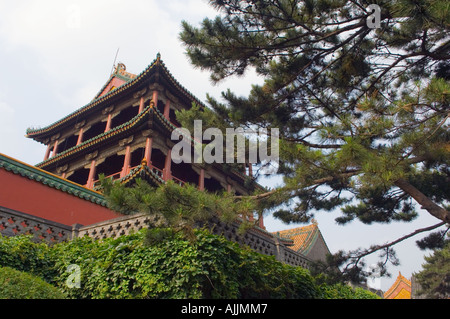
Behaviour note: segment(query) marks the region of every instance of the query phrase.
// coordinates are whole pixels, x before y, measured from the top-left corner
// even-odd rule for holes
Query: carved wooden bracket
[[[106,107],[102,110],[102,114],[105,115],[111,113],[113,111],[115,106],[113,105]]]
[[[131,136],[126,138],[119,141],[119,145],[122,146],[128,145],[129,144],[133,141],[134,137],[132,134]]]
[[[94,159],[98,156],[98,150],[97,150],[93,152],[86,155],[85,154],[85,159],[89,161],[93,160]]]
[[[61,166],[56,169],[58,174],[60,174],[67,171],[68,167],[68,164]]]
[[[51,137],[51,141],[56,141],[61,135],[62,134],[58,133],[56,134]]]
[[[147,92],[147,88],[145,88],[143,89],[138,91],[133,94],[133,98],[137,99],[138,98],[142,97]]]
[[[75,128],[78,129],[82,128],[86,123],[86,120],[83,120],[75,124]]]

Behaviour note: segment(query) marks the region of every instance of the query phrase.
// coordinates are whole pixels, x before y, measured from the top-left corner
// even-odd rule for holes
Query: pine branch
[[[373,246],[362,253],[359,254],[351,257],[354,260],[350,264],[346,266],[346,270],[348,269],[349,265],[355,265],[352,267],[356,267],[360,260],[365,257],[377,251],[389,248],[401,242],[418,234],[432,230],[442,226],[446,224],[446,222],[440,222],[440,223],[427,227],[418,229],[411,233],[401,237],[393,241],[386,244]]]
[[[359,170],[349,170],[347,172],[314,180],[305,187],[316,186],[339,179],[344,178],[348,178],[357,174],[361,171]],[[234,196],[235,199],[249,199],[258,200],[266,198],[280,192],[285,192],[295,190],[299,188],[296,188],[284,186],[284,187],[277,188],[267,192],[255,195],[245,196],[240,195],[238,196]]]

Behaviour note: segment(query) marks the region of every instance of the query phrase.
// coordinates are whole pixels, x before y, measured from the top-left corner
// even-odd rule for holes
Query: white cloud
[[[196,26],[206,16],[213,17],[218,13],[204,0],[153,1],[143,0],[98,0],[94,1],[86,0],[69,1],[47,0],[34,1],[28,0],[2,5],[0,15],[0,38],[10,50],[19,50],[24,46],[37,56],[38,65],[35,65],[49,81],[53,85],[50,89],[58,94],[63,107],[73,109],[83,105],[90,100],[79,100],[86,95],[93,96],[106,80],[109,75],[117,48],[121,48],[117,60],[125,63],[130,72],[139,73],[156,57],[156,53],[160,52],[165,63],[178,80],[200,99],[204,101],[207,91],[217,97],[229,86],[244,95],[250,88],[250,83],[256,82],[258,78],[254,75],[244,80],[233,79],[225,82],[217,87],[212,87],[208,74],[192,67],[189,62],[179,38],[181,27],[181,20],[185,19]],[[194,75],[196,80],[192,81]]]
[[[5,102],[0,100],[0,153],[4,147],[5,143],[10,143],[11,136],[14,131],[15,133],[14,125],[15,115],[15,111],[10,105]]]
[[[9,119],[14,115],[14,109],[6,103],[2,101],[0,101],[0,115],[1,115],[0,119],[6,123],[6,120]]]

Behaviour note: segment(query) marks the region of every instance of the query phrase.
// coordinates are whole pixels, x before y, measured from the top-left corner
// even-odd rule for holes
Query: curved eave
[[[121,136],[124,133],[130,130],[130,129],[138,127],[140,124],[144,123],[154,108],[150,105],[145,108],[144,110],[131,120],[108,131],[83,142],[80,144],[66,150],[58,154],[57,155],[37,164],[36,163],[36,167],[43,168],[47,167],[52,164],[66,158],[74,155],[80,152],[102,144],[102,142],[105,142],[113,137]]]
[[[137,86],[138,86],[152,75],[157,72],[157,68],[160,67],[162,71],[160,74],[165,75],[165,77],[172,86],[183,96],[189,100],[204,107],[206,106],[176,80],[167,68],[158,55],[158,57],[143,71],[133,79],[110,92],[100,97],[95,99],[88,104],[73,112],[62,119],[44,128],[36,129],[27,129],[26,136],[28,138],[36,139],[36,140],[45,138],[54,133],[55,133],[55,130],[66,124],[70,123],[71,120],[76,120],[81,115],[89,111],[93,111],[98,106],[109,101],[120,94]]]
[[[182,85],[178,82],[169,70],[165,65],[163,61],[160,61],[160,64],[162,67],[163,74],[166,75],[166,79],[172,84],[172,86],[186,98],[190,101],[195,103],[200,106],[204,108],[207,106],[196,97],[188,90]]]

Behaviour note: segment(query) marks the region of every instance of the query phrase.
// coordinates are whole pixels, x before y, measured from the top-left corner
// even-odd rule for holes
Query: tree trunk
[[[394,184],[405,192],[417,201],[421,205],[423,209],[427,210],[430,214],[439,219],[447,223],[450,223],[450,212],[440,206],[436,204],[416,188],[404,179],[398,179]]]

